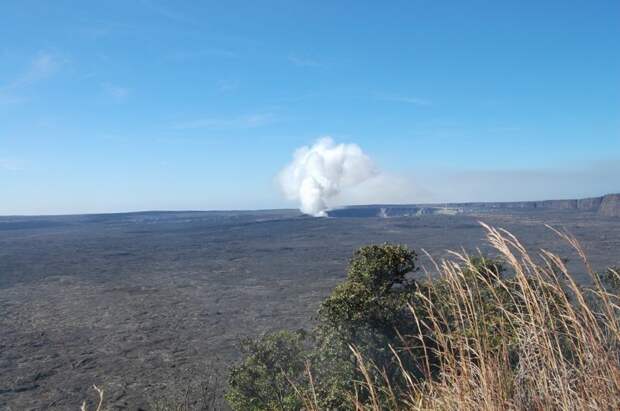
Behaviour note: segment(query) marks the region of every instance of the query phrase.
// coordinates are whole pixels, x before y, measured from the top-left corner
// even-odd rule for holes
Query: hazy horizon
[[[153,213],[182,213],[186,212],[190,213],[195,212],[199,213],[204,212],[250,212],[254,211],[258,212],[279,211],[299,211],[297,206],[289,206],[291,207],[267,208],[224,208],[202,209],[197,208],[179,209],[136,209],[121,211],[95,211],[91,212],[61,213],[35,214],[36,213],[13,214],[6,214],[0,215],[0,217],[56,217],[107,214],[130,214]],[[589,197],[574,197],[544,198],[528,200],[485,201],[465,201],[443,202],[424,202],[408,203],[404,202],[388,203],[357,203],[339,204],[329,209],[337,209],[347,207],[370,206],[429,205],[443,205],[473,203],[499,203],[522,202],[530,202],[562,200],[579,200],[591,198],[603,197],[609,195],[620,195],[620,192],[610,192],[595,196]]]

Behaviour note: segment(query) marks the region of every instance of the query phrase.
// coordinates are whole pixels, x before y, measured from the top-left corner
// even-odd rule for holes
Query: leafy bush
[[[417,283],[408,276],[416,270],[417,254],[404,246],[385,244],[362,247],[354,255],[350,263],[347,277],[320,306],[317,327],[315,331],[316,345],[314,360],[320,407],[327,409],[346,409],[352,407],[351,395],[355,388],[355,381],[361,380],[363,376],[357,366],[357,359],[350,347],[356,346],[366,358],[383,366],[378,372],[372,372],[372,377],[377,381],[388,375],[398,372],[399,366],[389,347],[400,343],[400,333],[410,333],[410,325],[414,325],[412,314],[408,307],[418,288]],[[363,387],[358,387],[357,398],[364,401],[369,394]]]
[[[229,383],[230,389],[226,397],[233,408],[241,410],[260,409],[300,409],[305,405],[299,401],[300,396],[313,392],[320,406],[327,409],[346,409],[351,407],[350,393],[355,389],[355,382],[364,378],[357,367],[357,360],[350,346],[361,347],[365,357],[386,365],[384,371],[395,373],[398,369],[398,364],[388,346],[399,341],[399,332],[406,328],[405,324],[413,324],[408,305],[417,289],[416,282],[406,275],[415,271],[417,256],[414,252],[402,246],[385,244],[363,247],[356,252],[351,260],[347,277],[321,305],[318,315],[318,324],[312,335],[312,347],[304,346],[310,341],[305,334],[282,332],[244,341],[245,358],[241,364],[232,368]],[[366,399],[367,393],[361,390],[358,397]],[[373,373],[378,382],[383,373]],[[317,385],[309,386],[311,375]],[[312,364],[312,368],[305,368],[307,359]]]
[[[246,339],[242,341],[242,350],[245,355],[243,362],[231,368],[229,378],[229,389],[225,396],[226,400],[234,410],[293,410],[300,409],[302,405],[300,397],[295,391],[297,386],[302,387],[307,385],[303,380],[306,358],[306,349],[304,345],[306,333],[300,330],[295,332],[281,331],[273,334],[269,334],[257,339]]]
[[[346,280],[335,289],[332,293],[321,305],[319,312],[320,327],[333,327],[343,334],[354,338],[359,327],[369,327],[384,335],[395,335],[396,325],[402,325],[403,315],[408,316],[407,304],[416,290],[416,282],[406,276],[415,270],[417,257],[415,253],[403,246],[385,244],[381,246],[367,246],[356,251],[350,263]]]

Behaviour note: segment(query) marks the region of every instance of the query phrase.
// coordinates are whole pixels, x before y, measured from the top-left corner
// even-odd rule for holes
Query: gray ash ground
[[[596,270],[620,263],[620,219],[603,218],[592,213],[547,211],[490,211],[453,216],[443,215],[391,218],[309,218],[287,210],[258,212],[214,212],[148,213],[66,217],[0,218],[0,410],[77,409],[84,398],[92,397],[91,384],[103,386],[112,409],[149,409],[149,400],[180,391],[189,383],[212,373],[218,374],[238,358],[237,339],[275,329],[309,327],[319,303],[344,276],[348,258],[362,244],[390,242],[407,244],[417,250],[425,249],[437,258],[445,257],[447,249],[488,250],[479,220],[511,230],[532,250],[543,248],[568,256],[576,273],[585,273],[575,254],[542,223],[566,228],[580,239]],[[422,256],[419,263],[430,267],[430,263]]]

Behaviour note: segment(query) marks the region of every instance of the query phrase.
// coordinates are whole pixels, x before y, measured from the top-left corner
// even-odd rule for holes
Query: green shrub
[[[413,323],[408,305],[417,290],[417,283],[407,275],[415,271],[417,257],[415,252],[403,246],[386,244],[361,247],[352,257],[346,278],[321,305],[318,315],[318,324],[313,333],[312,347],[308,347],[310,340],[302,333],[279,332],[254,340],[245,340],[243,346],[245,356],[242,363],[232,368],[229,380],[229,390],[225,397],[235,410],[296,410],[303,406],[299,399],[304,393],[314,392],[318,403],[325,409],[349,409],[352,403],[350,395],[356,388],[355,382],[363,379],[350,346],[356,346],[365,357],[384,366],[385,372],[393,374],[399,367],[388,345],[400,345],[398,332]],[[306,360],[311,360],[314,385],[310,387],[306,367]],[[368,397],[362,388],[359,394],[361,401]],[[375,371],[374,376],[378,381],[383,376]]]
[[[356,388],[359,401],[367,400],[368,392],[354,382],[362,380],[356,358],[350,347],[355,346],[366,359],[383,366],[381,371],[372,370],[372,378],[378,381],[386,375],[393,375],[398,372],[398,363],[388,346],[401,346],[399,333],[409,333],[414,322],[408,306],[418,288],[417,284],[410,276],[416,269],[417,254],[405,246],[385,244],[362,247],[356,252],[350,262],[346,280],[335,288],[329,297],[320,306],[316,331],[316,348],[313,359],[321,409],[347,409],[353,407],[350,395]]]
[[[304,342],[307,336],[305,332],[301,330],[295,332],[281,331],[254,339],[249,338],[242,341],[241,347],[245,356],[241,364],[231,368],[228,382],[229,388],[225,396],[232,409],[241,411],[262,410],[276,410],[281,411],[298,410],[302,408],[302,402],[295,388],[299,387],[304,388],[307,384],[304,380],[304,371],[306,364],[307,354]]]
[[[407,305],[418,287],[413,279],[407,278],[407,274],[414,272],[417,258],[415,252],[403,246],[386,244],[381,246],[369,246],[360,248],[354,255],[350,263],[346,280],[335,288],[331,295],[322,303],[319,312],[319,328],[333,328],[345,337],[355,340],[360,328],[368,328],[390,337],[396,335],[396,326],[402,325],[403,316],[409,316]]]

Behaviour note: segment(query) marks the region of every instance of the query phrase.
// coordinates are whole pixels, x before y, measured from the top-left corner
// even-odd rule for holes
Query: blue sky
[[[160,209],[242,209],[292,206],[283,199],[273,179],[298,148],[328,134],[338,142],[356,143],[385,171],[416,187],[386,201],[520,200],[597,195],[620,190],[620,7],[619,1],[223,1],[194,2],[154,0],[89,2],[8,0],[0,3],[0,214],[68,213]]]

